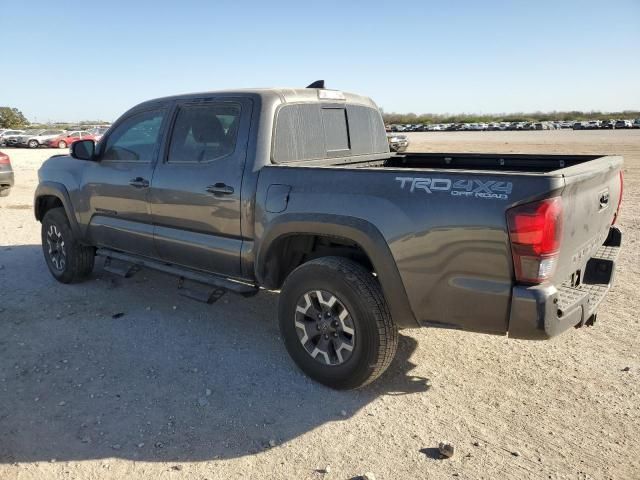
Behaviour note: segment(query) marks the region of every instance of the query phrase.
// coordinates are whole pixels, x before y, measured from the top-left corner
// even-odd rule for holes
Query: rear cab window
[[[346,103],[339,104],[315,102],[284,104],[277,112],[272,150],[272,162],[283,163],[389,153],[384,124],[379,111],[375,107]]]

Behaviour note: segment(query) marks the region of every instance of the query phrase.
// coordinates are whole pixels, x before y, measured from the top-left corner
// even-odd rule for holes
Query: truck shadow
[[[328,422],[355,421],[376,421],[370,402],[381,396],[427,392],[428,380],[409,374],[415,365],[409,361],[416,347],[415,339],[401,334],[398,354],[388,371],[374,384],[360,391],[336,392],[313,382],[296,369],[281,343],[277,326],[277,295],[267,291],[248,299],[228,294],[211,307],[179,296],[173,278],[146,270],[129,279],[119,279],[102,270],[100,261],[89,281],[78,285],[60,285],[47,272],[39,245],[0,247],[0,364],[0,459],[1,463],[78,460],[114,457],[147,461],[193,461],[246,456],[291,440]]]

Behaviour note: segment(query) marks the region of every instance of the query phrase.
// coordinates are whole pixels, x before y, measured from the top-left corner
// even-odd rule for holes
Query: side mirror
[[[95,154],[95,142],[92,140],[80,140],[72,143],[70,153],[72,158],[83,160],[94,160]]]

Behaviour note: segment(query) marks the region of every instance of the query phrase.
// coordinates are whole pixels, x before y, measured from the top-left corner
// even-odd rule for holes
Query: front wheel
[[[62,283],[74,283],[84,280],[93,270],[95,255],[95,248],[81,245],[71,229],[64,208],[53,208],[46,213],[42,221],[41,236],[43,252],[48,267],[54,278]]]
[[[372,274],[356,262],[340,257],[324,257],[305,263],[293,271],[287,278],[282,288],[279,304],[279,316],[280,328],[287,350],[300,369],[313,379],[334,389],[352,389],[364,386],[378,378],[386,369],[394,357],[398,341],[398,332],[378,282]]]
[[[37,148],[39,145],[38,141],[36,140],[30,140],[28,143],[28,147],[34,149],[32,148]]]
[[[58,148],[63,149],[67,147],[67,143],[64,141],[59,141],[58,144]]]

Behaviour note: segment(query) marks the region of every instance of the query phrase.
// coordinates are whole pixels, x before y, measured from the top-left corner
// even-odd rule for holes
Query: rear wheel
[[[282,288],[279,305],[280,329],[288,352],[299,367],[314,380],[336,389],[350,389],[362,387],[378,378],[386,369],[394,357],[398,341],[398,333],[379,285],[374,276],[360,265],[348,259],[337,257],[324,257],[303,264],[288,276]]]
[[[75,283],[84,280],[93,270],[95,254],[95,248],[81,245],[71,229],[64,208],[59,208],[48,210],[42,221],[41,235],[43,252],[48,267],[52,275],[62,283]]]
[[[67,147],[67,143],[64,141],[59,141],[58,144],[58,148],[63,149]]]
[[[37,140],[30,140],[28,143],[28,147],[31,148],[36,148],[40,145],[39,144]]]

